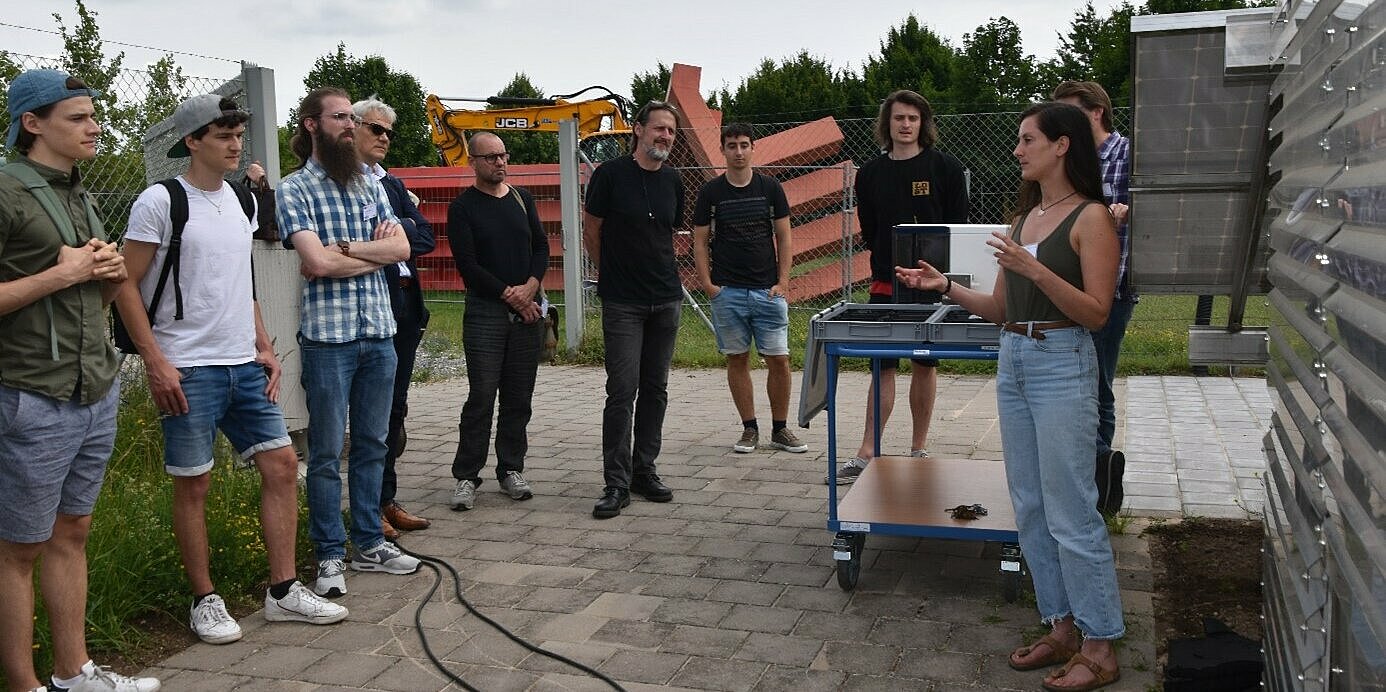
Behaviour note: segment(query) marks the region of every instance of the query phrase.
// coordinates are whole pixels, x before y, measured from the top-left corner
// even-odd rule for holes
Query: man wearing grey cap
[[[99,95],[82,81],[57,70],[33,70],[18,75],[8,86],[9,129],[6,144],[20,155],[0,169],[0,334],[0,492],[0,591],[6,598],[0,613],[0,665],[11,690],[46,690],[33,666],[34,565],[41,560],[40,584],[52,631],[55,690],[151,692],[160,688],[158,679],[125,677],[99,667],[89,657],[85,644],[86,546],[93,511],[114,442],[118,399],[117,358],[107,337],[105,308],[127,276],[124,261],[107,238],[76,170],[77,162],[93,159],[100,130],[91,97]]]
[[[261,476],[261,522],[270,571],[264,614],[267,620],[332,624],[347,617],[347,609],[318,597],[295,579],[295,540],[297,528],[297,460],[277,401],[281,368],[255,302],[251,269],[252,235],[256,228],[253,197],[223,177],[239,167],[248,115],[233,100],[207,93],[183,101],[171,116],[176,140],[167,156],[190,159],[185,174],[147,188],[134,203],[124,238],[124,253],[130,278],[116,299],[124,324],[145,365],[151,395],[160,412],[165,445],[165,469],[173,478],[173,528],[191,589],[190,628],[204,643],[223,644],[239,640],[242,631],[212,584],[205,511],[216,432],[220,429],[243,459],[252,459]],[[152,312],[150,308],[163,267],[174,261],[179,269]],[[174,207],[187,208],[178,252],[171,257]]]

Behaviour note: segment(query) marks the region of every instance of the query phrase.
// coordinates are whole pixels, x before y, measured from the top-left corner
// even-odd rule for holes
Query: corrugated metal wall
[[[1273,252],[1268,263],[1276,318],[1270,330],[1268,378],[1276,402],[1272,430],[1264,440],[1268,459],[1265,551],[1266,684],[1276,690],[1358,690],[1386,688],[1386,481],[1386,88],[1386,0],[1370,2],[1283,2],[1279,9],[1275,60],[1282,66],[1270,89],[1270,191],[1264,232]]]

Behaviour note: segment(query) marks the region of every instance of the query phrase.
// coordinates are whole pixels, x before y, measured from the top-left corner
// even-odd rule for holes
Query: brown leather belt
[[[402,289],[409,289],[415,284],[415,280],[413,276],[400,276],[398,279],[398,286]]]
[[[1045,322],[1007,322],[1002,324],[1002,329],[1038,340],[1046,339],[1044,332],[1050,330],[1068,328],[1079,326],[1076,322],[1069,320],[1060,320]]]

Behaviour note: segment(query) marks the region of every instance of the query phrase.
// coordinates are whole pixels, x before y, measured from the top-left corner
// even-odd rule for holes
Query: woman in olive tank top
[[[998,363],[997,395],[1006,471],[1022,549],[1033,580],[1040,617],[1053,631],[1010,654],[1009,665],[1018,670],[1051,669],[1042,684],[1048,690],[1091,690],[1117,681],[1119,668],[1112,642],[1125,634],[1111,547],[1104,520],[1097,510],[1094,480],[1095,436],[1098,422],[1096,357],[1090,333],[1105,323],[1114,296],[1119,248],[1113,221],[1102,200],[1099,165],[1088,120],[1078,108],[1060,103],[1035,104],[1022,114],[1015,153],[1023,177],[1012,229],[988,240],[1002,269],[991,292],[958,286],[923,261],[917,268],[895,268],[901,281],[913,288],[940,291],[975,314],[1003,325]]]

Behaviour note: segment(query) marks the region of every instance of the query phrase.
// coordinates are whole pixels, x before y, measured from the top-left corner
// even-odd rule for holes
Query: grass
[[[131,624],[163,619],[185,624],[190,595],[171,527],[172,484],[164,470],[162,432],[141,371],[126,366],[115,449],[94,514],[88,546],[88,645],[99,662],[102,654],[128,655],[146,645],[152,634]],[[267,562],[259,525],[259,473],[230,462],[235,456],[223,438],[219,438],[207,507],[207,521],[213,581],[234,613],[257,609],[267,586]],[[40,599],[37,603],[34,660],[41,678],[51,671],[52,651],[47,619]],[[311,552],[306,536],[306,503],[300,501],[299,564],[309,564]]]
[[[1188,328],[1194,321],[1197,296],[1160,295],[1142,297],[1128,327],[1119,364],[1118,375],[1174,375],[1192,373],[1188,360]],[[430,292],[427,298],[432,317],[423,350],[461,355],[461,322],[463,307],[459,294],[447,292]],[[674,367],[721,367],[725,360],[717,351],[714,335],[692,309],[686,305],[674,357]],[[810,318],[837,300],[831,299],[791,305],[789,337],[792,367],[802,369]],[[578,351],[571,355],[559,354],[564,362],[600,364],[603,356],[600,317],[596,310],[589,310],[585,323],[585,338]],[[940,372],[947,374],[995,374],[995,364],[989,361],[945,361],[939,365]],[[1244,323],[1251,325],[1269,324],[1272,311],[1264,297],[1252,297],[1248,302]],[[1218,297],[1214,299],[1213,323],[1225,323],[1228,310],[1228,298]],[[844,361],[843,368],[866,370],[870,366],[863,361]],[[415,381],[434,379],[433,372],[416,370]],[[564,295],[560,292],[552,292],[549,299],[558,304]],[[865,303],[865,292],[858,292],[852,299]],[[1213,368],[1215,374],[1226,371]]]

